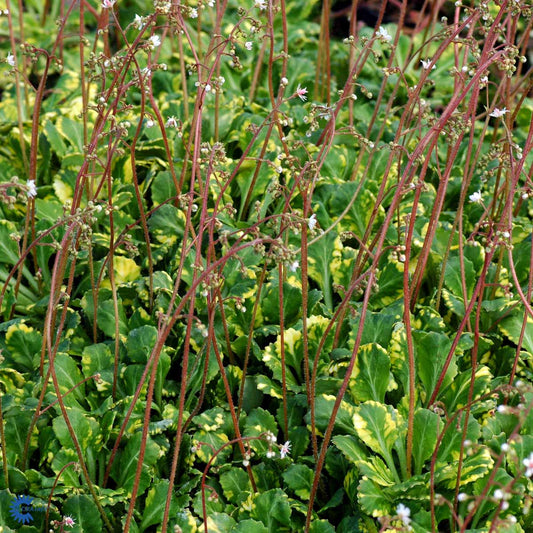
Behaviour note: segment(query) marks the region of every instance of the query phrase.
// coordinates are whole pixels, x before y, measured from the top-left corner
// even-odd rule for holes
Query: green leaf
[[[113,379],[114,356],[111,352],[109,345],[102,343],[88,345],[84,347],[82,358],[82,368],[85,379],[98,373],[101,375],[101,382],[95,382],[98,391],[106,391],[110,390]]]
[[[389,384],[390,364],[389,358],[385,349],[378,344],[363,344],[359,349],[357,356],[357,360],[351,377],[349,386],[352,396],[356,402],[363,402],[367,400],[373,400],[377,402],[384,402],[386,392]]]
[[[74,467],[79,462],[79,458],[74,450],[72,445],[69,445],[69,448],[62,448],[54,455],[51,466],[56,475],[61,474],[61,478],[62,484],[66,487],[80,487],[80,477]]]
[[[144,325],[129,332],[126,345],[129,358],[131,362],[138,363],[146,363],[156,343],[158,335],[157,330],[154,326]]]
[[[476,283],[476,275],[473,263],[467,257],[463,257],[464,271],[464,275],[461,271],[461,262],[459,256],[455,256],[448,259],[446,266],[444,279],[447,286],[454,295],[462,300],[471,297]],[[464,294],[463,287],[463,276],[466,290],[466,295]],[[463,313],[464,311],[464,304],[463,306]]]
[[[253,520],[249,519],[245,520],[239,522],[231,531],[231,533],[269,533],[267,527],[263,523]]]
[[[75,148],[77,152],[83,152],[83,126],[81,122],[73,120],[65,116],[59,116],[55,124],[57,130],[64,138],[69,143]]]
[[[19,254],[19,249],[15,240],[11,239],[10,234],[17,234],[17,229],[14,224],[4,219],[0,219],[0,263],[7,264],[12,266],[16,264],[20,257]]]
[[[81,448],[86,453],[92,445],[93,446],[98,438],[99,432],[99,426],[95,419],[87,415],[81,410],[72,408],[67,411],[70,424]],[[63,416],[59,416],[53,419],[53,426],[55,434],[62,445],[65,449],[73,448],[72,438]]]
[[[348,460],[355,464],[356,464],[360,461],[363,461],[367,459],[367,451],[363,448],[359,442],[355,437],[348,435],[339,435],[332,438],[333,442],[339,449]]]
[[[398,437],[398,433],[402,428],[401,422],[393,417],[394,410],[374,401],[367,401],[356,408],[356,412],[353,416],[353,422],[357,436],[365,443],[367,447],[385,457],[389,456],[395,441]]]
[[[384,516],[390,513],[392,502],[387,498],[379,487],[369,479],[362,478],[358,488],[358,501],[364,512],[371,516],[376,517]]]
[[[287,282],[283,282],[283,308],[285,325],[288,326],[292,324],[298,319],[301,314],[302,296],[301,289]],[[279,324],[280,320],[279,309],[279,281],[274,279],[267,284],[263,293],[264,295],[261,302],[261,308],[263,315],[269,323]]]
[[[119,296],[117,301],[118,313],[116,317],[114,303],[112,297],[111,291],[102,289],[98,292],[97,315],[97,325],[107,336],[113,339],[115,338],[115,325],[118,320],[118,330],[120,335],[125,337],[128,332],[127,320],[123,305],[122,300]],[[89,321],[92,323],[94,316],[94,309],[92,291],[87,291],[82,299],[81,304]]]
[[[246,471],[237,468],[233,468],[225,472],[220,475],[220,484],[222,487],[224,495],[231,503],[239,504],[242,500],[241,494],[247,495],[251,489],[249,477]]]
[[[259,407],[260,408],[253,409],[246,418],[243,434],[245,436],[257,436],[268,431],[272,432],[276,437],[278,433],[278,428],[274,416],[264,409]],[[268,447],[266,442],[256,440],[250,441],[250,446],[260,453],[265,453]]]
[[[524,313],[515,314],[506,318],[499,323],[499,328],[502,333],[515,344],[519,342],[524,319]],[[526,323],[522,342],[522,346],[529,354],[533,355],[533,318],[527,315]]]
[[[401,298],[403,294],[403,263],[395,262],[388,262],[385,265],[378,273],[377,280],[377,293],[371,295],[371,303],[374,309],[379,309],[395,302]]]
[[[315,520],[311,522],[309,530],[310,533],[335,533],[334,527],[326,520]]]
[[[61,135],[54,124],[51,120],[46,120],[43,127],[46,137],[50,144],[53,151],[55,151],[58,156],[62,158],[67,152],[67,148],[65,144]]]
[[[482,447],[472,456],[466,456],[461,469],[461,477],[459,486],[462,487],[483,477],[492,469],[494,462],[487,447]],[[458,460],[445,465],[441,465],[436,470],[435,480],[437,484],[441,484],[448,489],[454,489],[457,483],[458,465]]]
[[[140,528],[142,532],[150,526],[161,523],[163,519],[169,483],[169,480],[163,479],[156,483],[148,492],[142,517]],[[170,514],[173,515],[178,511],[178,506],[174,496],[172,496],[170,508]]]
[[[148,225],[150,232],[154,235],[158,242],[170,245],[177,243],[178,239],[183,237],[185,222],[185,213],[174,206],[169,204],[163,205],[154,212],[148,221]]]
[[[33,372],[34,366],[40,358],[42,342],[42,335],[32,327],[27,325],[22,321],[11,325],[7,330],[5,337],[6,345],[7,349],[6,358],[13,366],[17,370],[24,372]]]
[[[79,402],[83,402],[85,398],[85,384],[78,385],[83,379],[81,372],[79,370],[78,365],[74,359],[68,355],[63,353],[58,353],[54,359],[54,367],[59,384],[59,390],[63,396],[63,400],[66,406],[79,407]],[[66,394],[70,389],[74,389],[68,394]]]
[[[367,312],[361,341],[361,345],[367,344],[376,343],[382,347],[387,348],[391,339],[393,327],[396,322],[398,322],[398,317],[393,314],[384,314],[384,312],[379,313]],[[358,319],[351,319],[350,322],[353,332],[356,333],[359,323]]]
[[[457,427],[462,428],[464,423],[464,413],[461,413],[458,418],[456,423],[452,424],[447,428],[438,450],[437,460],[444,463],[459,459],[462,440],[462,430],[458,432]],[[474,417],[470,416],[468,419],[467,429],[465,438],[473,443],[477,442],[480,436],[480,425]]]
[[[282,527],[290,527],[291,523],[290,516],[291,514],[289,501],[287,495],[280,489],[273,489],[257,495],[254,499],[254,505],[251,512],[251,516],[266,525],[269,533],[276,533],[280,531]]]
[[[301,464],[293,464],[282,474],[283,478],[290,489],[304,501],[309,500],[311,487],[313,482],[314,472],[313,470],[306,466]]]
[[[74,526],[68,530],[74,533],[95,533],[103,531],[103,525],[101,517],[97,507],[93,500],[86,495],[82,494],[70,496],[63,505],[62,512],[63,516],[70,516],[74,518],[75,522]]]
[[[321,395],[316,398],[315,403],[315,420],[316,426],[319,431],[324,432],[331,419],[333,409],[336,398],[331,395]],[[339,408],[335,422],[335,430],[343,433],[354,434],[353,416],[356,409],[351,404],[343,400]],[[306,422],[310,424],[310,413],[306,417]]]
[[[120,457],[113,465],[114,475],[117,480],[119,486],[131,494],[136,473],[137,465],[139,461],[140,447],[142,437],[142,433],[135,433],[130,439]],[[139,484],[138,495],[142,495],[150,483],[151,478],[150,471],[150,466],[154,465],[159,456],[160,448],[150,437],[147,437],[144,459]]]
[[[155,205],[161,204],[177,195],[176,187],[170,171],[160,171],[155,177],[151,187],[152,199]]]
[[[394,501],[409,499],[427,503],[429,499],[428,489],[428,485],[430,477],[429,473],[413,476],[401,483],[396,483],[392,484],[382,491]]]
[[[236,524],[235,520],[230,516],[224,513],[217,512],[213,512],[208,514],[207,521],[207,531],[215,533],[230,533],[233,529]]]
[[[342,249],[342,243],[335,232],[330,232],[308,247],[308,276],[318,283],[323,292],[325,303],[328,309],[332,310],[333,306],[332,293],[332,277],[330,264],[336,251]]]
[[[462,408],[467,404],[470,391],[471,370],[466,370],[453,377],[453,381],[443,392],[440,396],[441,400],[445,403],[447,409],[451,412],[458,408]],[[473,388],[473,398],[477,398],[483,394],[488,393],[491,387],[492,377],[489,368],[481,364],[476,370]]]
[[[361,475],[370,479],[379,486],[388,487],[392,486],[396,484],[393,474],[391,471],[380,457],[375,455],[368,457],[368,461],[358,461],[357,466]]]
[[[441,426],[441,421],[439,416],[435,413],[426,409],[419,408],[415,413],[413,427],[413,448],[414,474],[421,474],[424,462],[431,457],[436,445],[437,439]]]
[[[32,413],[18,405],[15,405],[7,411],[4,418],[5,428],[6,455],[8,464],[15,465],[22,457],[27,435],[32,417]]]
[[[413,331],[413,338],[416,350],[416,363],[419,376],[424,386],[425,392],[425,401],[428,401],[435,388],[449,352],[451,345],[450,339],[442,333],[418,331]],[[439,392],[440,396],[452,382],[457,373],[457,367],[453,356]]]

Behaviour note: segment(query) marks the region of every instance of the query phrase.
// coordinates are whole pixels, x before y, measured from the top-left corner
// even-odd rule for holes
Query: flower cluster
[[[269,448],[266,454],[266,458],[273,458],[276,456],[276,452],[273,447],[278,447],[279,449],[280,458],[283,459],[287,457],[290,453],[291,445],[290,441],[286,441],[285,443],[281,445],[277,444],[277,437],[271,432],[267,430],[266,436],[266,440],[268,444]]]
[[[524,474],[526,477],[532,477],[533,475],[533,453],[531,453],[528,457],[523,460],[523,464],[526,468],[526,470]]]

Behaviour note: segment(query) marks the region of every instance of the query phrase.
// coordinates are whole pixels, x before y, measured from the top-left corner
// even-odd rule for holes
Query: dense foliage
[[[430,11],[414,11],[406,1],[392,19],[386,0],[376,11],[376,27],[364,24],[354,0],[347,36],[332,35],[329,4],[308,0],[205,1],[85,0],[78,2],[5,1],[0,20],[3,58],[0,106],[0,276],[1,422],[0,531],[60,531],[307,532],[407,531],[520,532],[533,530],[533,370],[532,247],[533,183],[531,65],[527,47],[532,25],[532,6],[523,0],[445,4],[429,2]]]

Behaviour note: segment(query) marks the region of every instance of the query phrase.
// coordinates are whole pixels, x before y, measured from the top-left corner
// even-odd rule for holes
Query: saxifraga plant
[[[389,2],[381,2],[375,28],[357,25],[357,0],[351,6],[350,34],[341,42],[330,37],[330,3],[255,0],[245,5],[224,1],[193,3],[104,1],[6,6],[9,48],[5,59],[14,84],[5,85],[0,110],[8,141],[2,151],[1,299],[4,394],[2,418],[4,489],[16,490],[8,473],[14,468],[49,505],[45,518],[63,526],[71,514],[85,529],[160,530],[290,531],[497,530],[527,531],[532,462],[531,319],[531,78],[526,56],[532,8],[524,2],[456,3],[446,19],[436,6],[424,6],[409,29],[410,3],[402,1],[397,22],[384,24]],[[35,24],[37,18],[49,32],[47,41]],[[68,495],[75,488],[91,498]]]

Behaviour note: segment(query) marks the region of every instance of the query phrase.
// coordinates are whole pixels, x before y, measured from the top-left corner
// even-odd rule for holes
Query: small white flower
[[[465,502],[468,497],[466,493],[461,493],[463,492],[459,493],[457,497],[458,501],[463,502],[464,500]]]
[[[148,121],[147,119],[146,126],[148,128],[152,128],[155,124],[153,120],[149,119]]]
[[[282,77],[280,81],[281,85],[283,86],[287,86],[288,82],[288,79],[286,77]]]
[[[488,75],[487,77],[486,75],[481,78],[480,77],[480,82],[483,84],[487,84],[489,80],[488,79]]]
[[[507,406],[503,405],[498,405],[497,409],[498,413],[505,414],[507,411]]]
[[[145,21],[143,17],[137,14],[135,14],[133,25],[136,29],[141,30],[143,29],[145,25]]]
[[[35,198],[37,195],[37,189],[34,180],[27,180],[26,184],[28,189],[26,193],[28,198]]]
[[[376,34],[379,39],[384,42],[389,42],[392,40],[392,36],[388,33],[387,29],[382,26],[380,26],[378,31]]]
[[[299,261],[296,260],[289,265],[289,270],[292,272],[296,272],[299,266]]]
[[[528,457],[523,460],[523,464],[526,468],[525,475],[526,477],[530,477],[533,476],[533,453],[531,453]]]
[[[302,101],[306,101],[307,100],[307,96],[306,95],[308,91],[307,92],[307,88],[302,88],[299,83],[296,90],[297,97],[298,96]]]
[[[469,197],[470,202],[475,203],[481,203],[482,201],[482,196],[480,191],[475,191],[477,192],[472,193]]]
[[[503,109],[496,108],[491,112],[489,116],[496,118],[499,118],[503,116],[510,111],[508,110],[504,107]]]
[[[150,49],[154,50],[156,48],[161,45],[161,40],[159,36],[157,35],[152,35],[148,40]]]
[[[210,84],[206,84],[205,86],[205,90],[206,92],[210,92],[212,90],[212,86]]]
[[[275,457],[275,452],[272,450],[268,450],[266,453],[266,457],[268,458],[272,458]]]
[[[427,59],[425,60],[421,60],[422,67],[426,70],[430,69],[430,68],[432,61],[431,59]],[[436,68],[436,67],[434,64],[431,68],[432,70]]]
[[[116,0],[103,0],[101,6],[102,4],[102,8],[107,9],[111,9],[114,5]]]
[[[144,77],[149,78],[151,75],[151,69],[148,67],[143,67],[145,68],[141,69],[141,73]]]
[[[503,500],[504,498],[504,494],[502,490],[500,489],[496,489],[494,492],[494,498],[498,500]]]
[[[254,5],[261,10],[265,10],[267,7],[267,2],[264,0],[255,0]]]
[[[172,116],[168,118],[165,124],[165,127],[168,128],[177,128],[178,126],[178,124],[176,118],[173,116]]]
[[[244,45],[246,49],[250,51],[251,49],[252,51],[253,43],[252,41],[248,41],[244,43],[246,44]]]
[[[208,6],[210,7],[214,7],[214,0],[209,0],[207,3]]]
[[[317,223],[317,221],[316,214],[313,213],[310,218],[309,217],[308,224],[309,230],[313,231]]]
[[[70,516],[68,515],[63,518],[63,524],[68,527],[73,527],[75,524],[75,520]]]
[[[250,466],[248,465],[250,464],[249,460],[245,459],[244,458],[243,463],[242,461],[244,467]]]
[[[267,442],[271,442],[272,443],[276,441],[277,440],[275,436],[271,431],[268,431],[267,430],[265,439],[266,437]]]
[[[406,527],[407,526],[409,525],[411,520],[410,516],[411,512],[409,508],[402,504],[399,504],[396,509],[396,512],[398,517]]]
[[[287,441],[281,446],[280,451],[280,458],[285,458],[290,452],[291,445],[290,441]]]
[[[15,58],[13,54],[9,53],[8,53],[6,61],[11,67],[15,67]]]
[[[503,443],[501,446],[501,451],[504,453],[508,452],[510,448],[510,447],[508,443]]]
[[[198,18],[198,12],[197,8],[191,8],[189,12],[189,16],[194,19]]]

